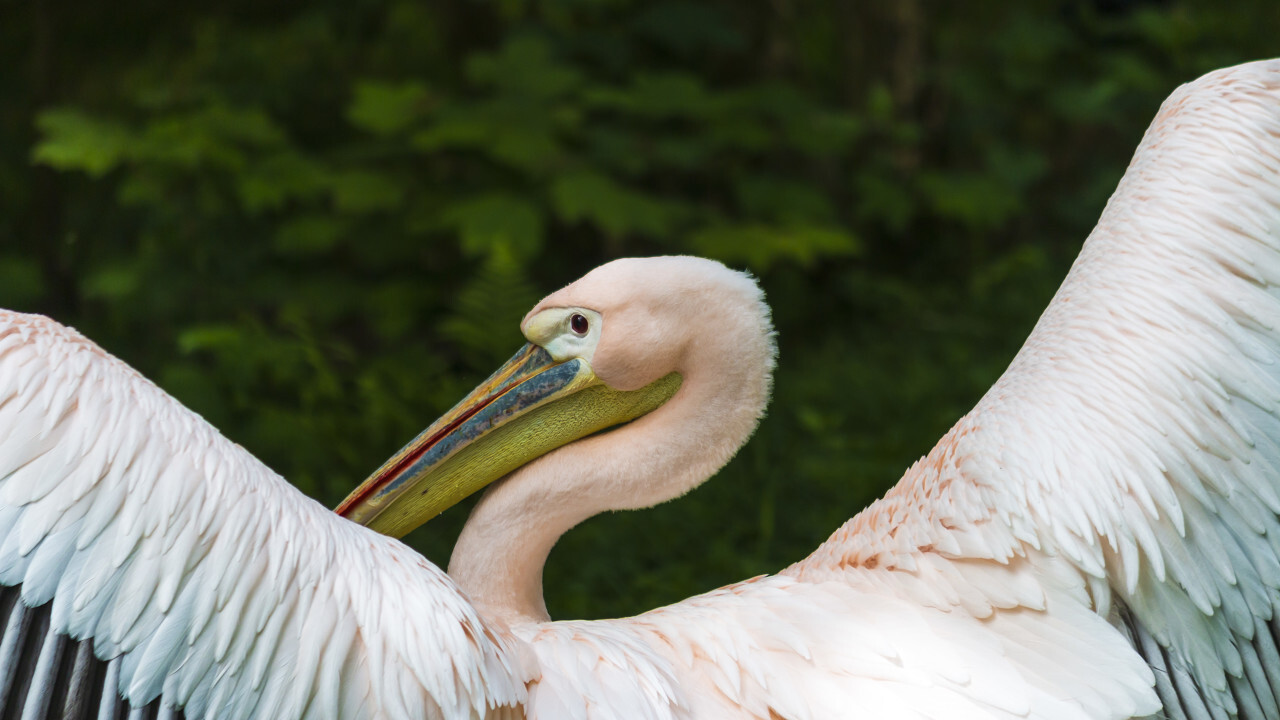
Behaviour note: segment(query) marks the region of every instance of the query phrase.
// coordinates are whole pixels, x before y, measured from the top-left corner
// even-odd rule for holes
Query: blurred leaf
[[[187,361],[174,361],[166,366],[158,383],[183,404],[196,412],[216,427],[223,426],[231,419],[230,410],[218,382],[207,370]]]
[[[710,101],[699,78],[691,74],[679,73],[659,74],[644,74],[636,77],[630,86],[625,88],[600,87],[586,92],[586,98],[592,105],[625,111],[632,114],[659,118],[697,116],[706,112],[710,106]]]
[[[212,103],[195,111],[161,117],[148,125],[133,147],[137,159],[183,166],[194,169],[206,164],[237,169],[244,167],[251,154],[284,145],[284,131],[260,108],[233,108],[220,103]]]
[[[422,83],[413,81],[394,83],[367,81],[355,85],[355,95],[347,112],[347,119],[358,127],[380,135],[387,135],[403,131],[416,121],[425,111],[429,93]]]
[[[484,195],[456,204],[445,214],[444,221],[457,229],[460,235],[462,248],[472,256],[492,255],[501,252],[515,258],[525,258],[538,251],[542,241],[542,217],[537,207],[523,198],[496,193]]]
[[[365,303],[371,308],[368,313],[379,336],[388,341],[402,341],[414,328],[418,306],[422,301],[422,293],[417,284],[406,282],[382,283],[370,293]]]
[[[932,209],[943,217],[979,230],[990,230],[998,227],[1020,208],[1020,197],[1011,186],[1001,180],[975,172],[931,172],[922,174],[918,180],[919,186],[930,202]]]
[[[735,188],[739,206],[745,214],[765,218],[786,225],[811,222],[830,223],[835,220],[835,213],[826,194],[811,185],[767,175],[747,175],[737,180]]]
[[[503,246],[496,246],[489,255],[479,271],[454,300],[452,315],[440,326],[444,336],[459,344],[468,355],[485,359],[485,364],[495,367],[518,349],[523,341],[519,332],[519,322],[540,296],[530,285],[516,258]]]
[[[788,139],[795,147],[812,156],[827,157],[846,152],[862,134],[864,130],[862,120],[849,114],[816,112],[791,119],[787,126]]]
[[[282,152],[266,156],[248,166],[239,174],[237,188],[240,200],[246,211],[252,214],[280,208],[290,200],[312,198],[318,196],[332,185],[328,172],[311,158],[292,152]]]
[[[834,228],[801,225],[788,227],[757,225],[722,225],[700,230],[689,239],[696,253],[728,263],[743,263],[763,273],[781,261],[794,261],[806,267],[821,258],[854,255],[859,249],[858,243],[853,236]]]
[[[690,53],[708,48],[731,50],[742,48],[746,40],[721,11],[714,7],[693,2],[677,1],[643,3],[641,11],[634,21],[636,29],[654,42],[662,44],[678,52]]]
[[[289,255],[310,255],[322,253],[332,248],[344,234],[343,224],[332,217],[324,215],[304,215],[286,222],[275,232],[273,244],[279,252]]]
[[[329,180],[335,207],[342,212],[363,212],[392,210],[402,203],[404,195],[404,189],[387,175],[369,171],[356,170],[334,174]]]
[[[1025,291],[1025,279],[1029,277],[1044,277],[1050,274],[1050,263],[1043,248],[1029,244],[1018,247],[980,268],[973,276],[971,283],[973,293],[976,297],[987,299],[1002,289],[1009,289],[1016,293]],[[1027,302],[1028,298],[1021,297],[1012,299],[1014,306]],[[1056,279],[1050,276],[1045,279],[1051,283]]]
[[[178,348],[183,353],[190,353],[203,350],[218,349],[235,349],[244,345],[244,332],[236,326],[223,324],[194,327],[179,334],[177,341]]]
[[[127,159],[135,141],[134,137],[122,124],[91,117],[75,109],[59,109],[42,112],[36,120],[43,137],[32,153],[32,160],[62,170],[80,170],[94,177],[102,176]]]
[[[464,111],[443,111],[429,127],[414,134],[412,138],[412,145],[418,150],[429,152],[455,147],[484,147],[492,131],[480,117],[468,109]]]
[[[576,86],[580,77],[577,70],[554,59],[550,47],[546,41],[533,35],[518,35],[509,39],[497,53],[475,55],[467,62],[467,74],[476,84],[497,86],[507,92],[520,96],[547,98],[562,95]]]
[[[539,106],[532,107],[521,103],[491,102],[442,110],[427,127],[412,136],[411,142],[416,149],[428,153],[455,148],[477,149],[492,157],[521,169],[539,169],[552,163],[561,153],[554,134],[554,120],[548,108]]]
[[[894,234],[901,234],[917,209],[917,203],[909,187],[891,178],[869,173],[860,173],[855,177],[856,189],[856,208],[859,216],[867,221],[884,223]]]
[[[0,305],[19,308],[30,305],[46,291],[41,270],[37,263],[32,259],[20,257],[0,257]]]
[[[570,223],[585,220],[599,226],[607,235],[619,235],[637,233],[659,236],[666,234],[684,212],[680,204],[656,198],[628,189],[603,175],[590,172],[578,172],[561,176],[554,181],[551,188],[552,201],[559,217]]]
[[[104,266],[97,269],[85,278],[82,285],[84,295],[89,298],[112,300],[118,300],[134,294],[138,287],[140,280],[140,269],[135,262],[123,262],[116,264]]]

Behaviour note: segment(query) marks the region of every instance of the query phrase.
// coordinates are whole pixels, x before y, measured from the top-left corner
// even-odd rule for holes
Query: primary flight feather
[[[1177,90],[1163,105],[1071,272],[1010,367],[981,401],[885,497],[851,519],[809,557],[783,570],[624,620],[552,622],[542,600],[542,564],[560,534],[598,511],[644,507],[678,496],[714,474],[751,434],[767,402],[775,353],[767,308],[753,280],[706,259],[660,258],[615,261],[543,300],[521,324],[530,345],[351,494],[336,515],[319,507],[137,374],[74,332],[43,318],[0,312],[0,718],[184,715],[190,718],[852,718],[1280,718],[1280,362],[1280,60],[1220,70]],[[447,575],[384,533],[401,534],[488,484],[460,538]]]

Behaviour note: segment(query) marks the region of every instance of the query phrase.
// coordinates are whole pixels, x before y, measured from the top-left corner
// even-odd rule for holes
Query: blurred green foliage
[[[756,436],[714,483],[657,510],[596,518],[568,535],[552,556],[545,585],[554,616],[625,615],[796,561],[887,486],[978,398],[1006,365],[1068,267],[1159,103],[1177,85],[1213,68],[1276,53],[1280,6],[1270,3],[1074,1],[990,4],[686,0],[510,0],[209,2],[35,0],[6,8],[0,42],[0,305],[49,314],[78,328],[146,374],[320,501],[330,505],[519,346],[518,319],[542,295],[617,256],[678,253],[707,255],[758,275],[774,309],[781,351],[774,406]],[[466,510],[458,508],[410,538],[442,565]]]

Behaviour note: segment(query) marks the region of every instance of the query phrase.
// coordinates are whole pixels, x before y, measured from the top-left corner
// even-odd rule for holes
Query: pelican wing
[[[1036,556],[1066,559],[1086,582],[1092,606],[1122,630],[1149,664],[1168,718],[1277,717],[1280,683],[1276,613],[1280,606],[1280,286],[1280,62],[1270,61],[1217,71],[1179,89],[1164,103],[1072,270],[1011,366],[975,408],[885,498],[853,519],[790,574],[810,579],[874,572],[910,583],[921,567],[946,570],[935,606],[945,607],[975,588],[990,593],[970,570],[994,563],[1005,567]]]
[[[1081,600],[1082,585],[1063,564],[1045,563],[1033,573],[1028,558],[1004,568],[983,568],[983,582],[966,590],[970,598],[957,599],[943,586],[925,587],[941,578],[912,579],[873,570],[813,581],[780,575],[734,585],[632,618],[589,622],[561,622],[518,628],[536,654],[542,677],[529,691],[529,717],[586,720],[732,718],[763,720],[919,720],[926,717],[953,720],[1093,720],[1145,716],[1159,707],[1151,690],[1151,673],[1120,635]],[[993,609],[983,590],[992,590],[999,608]],[[963,604],[988,604],[985,615]]]
[[[76,333],[46,319],[0,311],[0,717],[113,717],[151,704],[167,715],[179,710],[189,718],[468,718],[517,713],[526,693],[508,635],[485,624],[442,572],[402,544],[340,519],[311,500],[150,383]]]

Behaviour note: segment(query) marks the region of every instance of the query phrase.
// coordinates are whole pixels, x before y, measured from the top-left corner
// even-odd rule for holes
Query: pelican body
[[[542,567],[553,544],[568,528],[601,511],[646,507],[679,496],[714,474],[751,435],[768,402],[775,350],[764,294],[751,278],[712,261],[685,257],[619,259],[539,302],[520,325],[529,345],[351,493],[335,514],[318,506],[143,378],[73,331],[42,318],[0,311],[0,717],[377,718],[691,719],[950,718],[972,719],[1279,718],[1280,710],[1280,60],[1220,70],[1178,89],[1163,105],[1075,264],[1026,343],[997,383],[887,495],[852,518],[809,556],[787,568],[627,619],[551,622],[542,598]],[[484,487],[444,573],[393,538]]]

